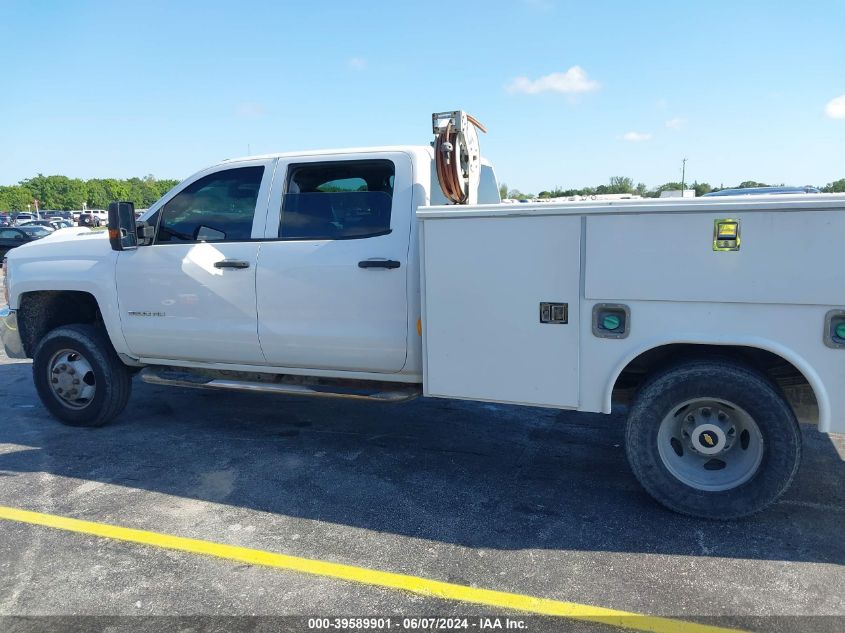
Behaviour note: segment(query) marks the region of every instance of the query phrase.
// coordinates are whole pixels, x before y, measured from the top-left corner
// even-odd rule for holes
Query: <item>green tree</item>
[[[763,187],[767,187],[771,185],[760,182],[753,181],[752,179],[748,181],[744,181],[739,184],[737,188],[748,188]]]
[[[502,182],[499,186],[499,191],[500,199],[504,199],[507,198],[508,188],[506,183]]]
[[[712,187],[707,183],[698,183],[697,181],[693,183],[693,187],[696,193],[696,198],[712,191]]]
[[[634,192],[633,179],[626,177],[616,176],[609,179],[609,186],[607,189],[606,193],[621,194],[628,194]]]
[[[521,200],[522,199],[529,199],[534,196],[531,194],[526,194],[516,189],[513,189],[508,192],[508,198],[513,199]]]
[[[822,188],[822,191],[826,193],[834,193],[845,192],[845,178],[843,178],[827,184],[826,186]]]
[[[33,195],[31,191],[25,187],[18,185],[13,186],[0,186],[0,211],[26,211],[33,201]]]
[[[129,197],[129,187],[125,181],[110,178],[106,179],[92,179],[87,181],[87,203],[89,208],[96,209],[103,209],[107,208],[108,204],[113,201],[126,201]]]
[[[84,181],[77,179],[72,179],[65,176],[56,175],[46,176],[39,174],[35,177],[23,181],[19,184],[32,192],[34,198],[38,200],[40,209],[51,209],[64,210],[81,209],[83,204],[87,199],[87,190]]]
[[[93,209],[105,209],[110,202],[116,200],[126,200],[134,202],[137,208],[147,208],[180,181],[172,179],[159,180],[151,175],[141,178],[132,178],[124,180],[111,178],[83,180],[69,178],[65,176],[37,174],[37,176],[24,180],[16,187],[1,187],[4,193],[0,198],[0,210],[26,210],[26,204],[31,204],[34,198],[38,200],[39,209],[74,210],[81,209],[84,204]]]

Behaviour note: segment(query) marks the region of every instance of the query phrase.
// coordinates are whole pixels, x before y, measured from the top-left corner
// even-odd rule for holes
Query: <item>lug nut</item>
[[[687,421],[690,422],[695,422],[695,416],[691,414],[687,416]]]
[[[710,408],[705,407],[701,409],[701,413],[703,417],[711,417],[712,412]]]
[[[53,377],[52,379],[52,383],[54,384],[58,383],[58,379],[57,377]]]
[[[61,371],[66,371],[68,367],[67,366],[67,365],[63,363],[59,365],[58,368]]]
[[[57,393],[61,394],[63,393],[63,389],[62,388],[58,388],[57,391]]]
[[[76,373],[75,369],[73,367],[69,367],[68,372],[68,373],[72,375]]]

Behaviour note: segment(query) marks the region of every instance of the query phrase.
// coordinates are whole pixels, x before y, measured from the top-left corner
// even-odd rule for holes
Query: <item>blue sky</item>
[[[687,179],[727,185],[746,179],[789,184],[822,184],[845,176],[845,4],[841,0],[810,2],[639,2],[536,0],[469,2],[336,1],[216,2],[15,2],[0,0],[0,184],[11,184],[40,172],[86,178],[145,175],[180,178],[225,157],[316,148],[429,142],[431,111],[465,108],[489,127],[481,140],[483,153],[495,163],[500,180],[526,191],[600,184],[619,174],[653,186],[680,178],[681,159],[687,156]]]

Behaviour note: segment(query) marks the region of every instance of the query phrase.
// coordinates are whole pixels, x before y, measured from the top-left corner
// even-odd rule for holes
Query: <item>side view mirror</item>
[[[138,246],[136,222],[135,218],[134,203],[130,202],[115,202],[110,203],[108,209],[108,232],[111,248],[116,251],[131,250],[135,250]]]

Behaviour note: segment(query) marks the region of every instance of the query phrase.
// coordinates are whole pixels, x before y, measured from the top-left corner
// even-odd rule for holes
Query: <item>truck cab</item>
[[[137,249],[111,252],[105,239],[66,240],[56,251],[75,262],[64,271],[50,270],[53,288],[63,275],[79,278],[77,267],[89,267],[91,250],[101,250],[98,274],[83,274],[86,286],[105,315],[104,323],[120,357],[132,365],[173,365],[409,382],[422,382],[418,249],[415,210],[420,206],[445,202],[433,171],[433,151],[429,146],[401,146],[269,155],[222,161],[189,177],[151,206],[141,219],[152,235]],[[47,281],[34,274],[41,253],[23,252],[20,294]],[[499,193],[492,166],[483,160],[480,201],[499,203]]]

